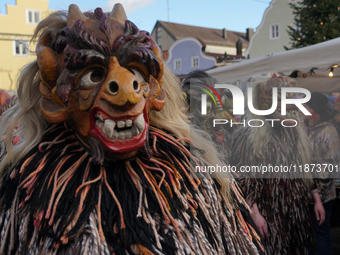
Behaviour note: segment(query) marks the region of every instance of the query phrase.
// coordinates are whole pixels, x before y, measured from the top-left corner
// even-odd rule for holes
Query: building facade
[[[203,70],[214,67],[217,62],[229,59],[235,59],[244,58],[244,53],[248,46],[249,40],[252,34],[253,29],[247,29],[246,33],[231,31],[224,29],[217,29],[193,26],[175,23],[161,21],[157,21],[152,32],[152,36],[160,47],[163,53],[163,57],[167,62],[170,68],[178,75],[182,74],[183,75],[195,69],[203,69]]]
[[[203,46],[196,38],[190,37],[186,37],[176,41],[169,49],[169,55],[166,62],[176,75],[186,74],[197,69],[201,69],[203,70],[208,69],[216,65],[216,60],[214,57],[206,55],[201,51]]]
[[[279,52],[285,50],[284,46],[289,47],[291,46],[289,36],[287,31],[289,26],[295,26],[294,21],[294,10],[291,8],[290,3],[296,3],[302,0],[273,0],[270,5],[266,10],[263,16],[262,22],[256,30],[249,43],[249,47],[244,54],[250,58],[254,58],[260,56],[266,55],[275,52]]]
[[[11,90],[15,90],[17,76],[20,69],[25,65],[32,61],[36,58],[34,53],[36,45],[36,42],[30,43],[30,40],[38,23],[50,13],[48,6],[48,0],[16,0],[16,5],[11,5],[7,4],[6,7],[7,13],[5,14],[0,13],[0,89]]]

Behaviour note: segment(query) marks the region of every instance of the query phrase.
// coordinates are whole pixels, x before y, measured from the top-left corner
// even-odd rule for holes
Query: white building
[[[296,3],[302,0],[273,0],[270,5],[266,10],[263,16],[262,22],[257,28],[255,33],[251,38],[248,49],[246,50],[245,55],[247,57],[252,58],[268,54],[275,52],[280,52],[285,50],[284,46],[291,48],[290,39],[287,31],[289,26],[295,26],[294,21],[294,10],[291,8],[290,3]]]

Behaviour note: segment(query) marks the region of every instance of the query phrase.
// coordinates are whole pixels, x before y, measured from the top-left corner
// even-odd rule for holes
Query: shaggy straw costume
[[[265,247],[268,254],[308,254],[308,247],[312,242],[312,229],[310,215],[308,209],[308,196],[306,182],[302,173],[291,171],[289,174],[277,173],[269,174],[265,177],[259,173],[248,173],[240,176],[239,183],[246,197],[252,204],[256,203],[260,213],[267,222],[268,231],[269,237],[264,242]],[[303,164],[309,162],[310,157],[307,137],[299,126],[295,128],[281,128],[273,127],[267,122],[261,127],[256,128],[246,127],[242,127],[234,132],[232,145],[233,153],[231,164],[239,168],[242,166],[287,166],[294,165],[298,166]],[[278,87],[291,85],[282,78],[272,78],[266,83],[254,82],[253,102],[256,109],[263,109],[260,99],[263,98],[262,102],[270,104],[272,100],[271,97],[271,86]],[[246,117],[247,120],[252,119],[264,119],[264,116],[258,116],[254,115],[248,111]],[[280,119],[279,115],[273,116],[265,116],[268,119]]]
[[[50,127],[45,133],[42,141],[23,158],[19,164],[4,177],[0,190],[2,211],[0,219],[1,239],[0,250],[6,254],[124,254],[125,250],[131,253],[154,254],[254,254],[260,246],[254,227],[244,221],[242,214],[249,215],[235,184],[232,185],[232,200],[224,203],[216,184],[212,179],[203,179],[199,180],[190,174],[189,160],[190,152],[172,136],[156,128],[150,127],[150,144],[154,157],[147,159],[141,156],[131,160],[123,160],[112,163],[107,162],[102,166],[93,163],[91,155],[80,145],[71,129],[61,125]]]
[[[183,105],[179,83],[165,66],[164,77],[161,55],[158,47],[146,31],[141,31],[131,22],[127,20],[121,5],[116,5],[109,17],[98,7],[94,13],[82,14],[77,6],[71,5],[68,15],[57,11],[39,25],[36,33],[41,32],[37,50],[37,60],[26,67],[20,75],[18,91],[18,102],[1,116],[0,134],[5,140],[0,140],[0,254],[176,254],[265,254],[259,237],[251,220],[248,207],[233,180],[212,179],[194,175],[192,171],[196,165],[212,164],[217,154],[216,149],[193,128],[189,141],[189,124],[181,109]],[[188,151],[190,142],[198,149],[193,152]],[[13,143],[12,137],[21,136]]]
[[[296,178],[268,178],[241,178],[239,183],[247,197],[252,204],[256,202],[260,213],[267,221],[269,236],[264,243],[268,254],[308,254],[307,248],[312,242],[312,229],[310,215],[308,209],[308,200],[306,184],[304,179],[297,175]],[[298,138],[298,134],[291,129],[284,129],[278,134],[272,131],[270,141],[265,150],[266,161],[255,156],[250,148],[248,150],[247,136],[249,139],[250,131],[248,128],[238,130],[234,136],[233,146],[235,155],[242,155],[237,159],[233,159],[232,164],[238,167],[243,166],[259,166],[267,163],[273,166],[288,166],[291,164],[302,165],[301,157],[294,142]]]

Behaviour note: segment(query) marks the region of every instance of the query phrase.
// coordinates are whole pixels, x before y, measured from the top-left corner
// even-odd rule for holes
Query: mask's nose
[[[111,57],[109,65],[109,71],[103,85],[103,89],[102,98],[109,102],[112,106],[121,107],[134,106],[142,99],[143,95],[140,82],[137,79],[135,75],[125,68],[121,67],[116,57]]]

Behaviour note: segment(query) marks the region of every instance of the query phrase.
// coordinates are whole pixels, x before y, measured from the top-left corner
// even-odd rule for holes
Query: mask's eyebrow
[[[55,48],[58,53],[62,52],[67,45],[72,44],[74,48],[81,49],[91,49],[95,50],[104,55],[109,56],[111,52],[109,47],[106,43],[92,35],[87,31],[85,26],[84,21],[80,19],[76,21],[71,30],[67,27],[59,30],[56,34],[57,39],[55,43]],[[101,30],[107,35],[108,33],[107,28],[108,28],[105,24],[105,18],[101,20],[101,25],[103,22],[103,26],[101,26]]]
[[[144,65],[148,70],[150,74],[154,77],[158,77],[161,70],[161,67],[159,62],[153,51],[151,49],[151,36],[148,32],[139,30],[131,21],[127,20],[125,22],[125,33],[117,37],[114,42],[112,48],[113,54],[117,56],[118,59],[121,66],[127,66],[130,62],[135,61],[140,63]]]
[[[107,60],[105,56],[95,50],[83,49],[81,50],[73,48],[69,43],[65,48],[65,52],[67,56],[65,60],[65,67],[71,70],[74,69],[78,69],[88,65],[90,65],[94,64],[103,65],[103,66],[107,64]]]

